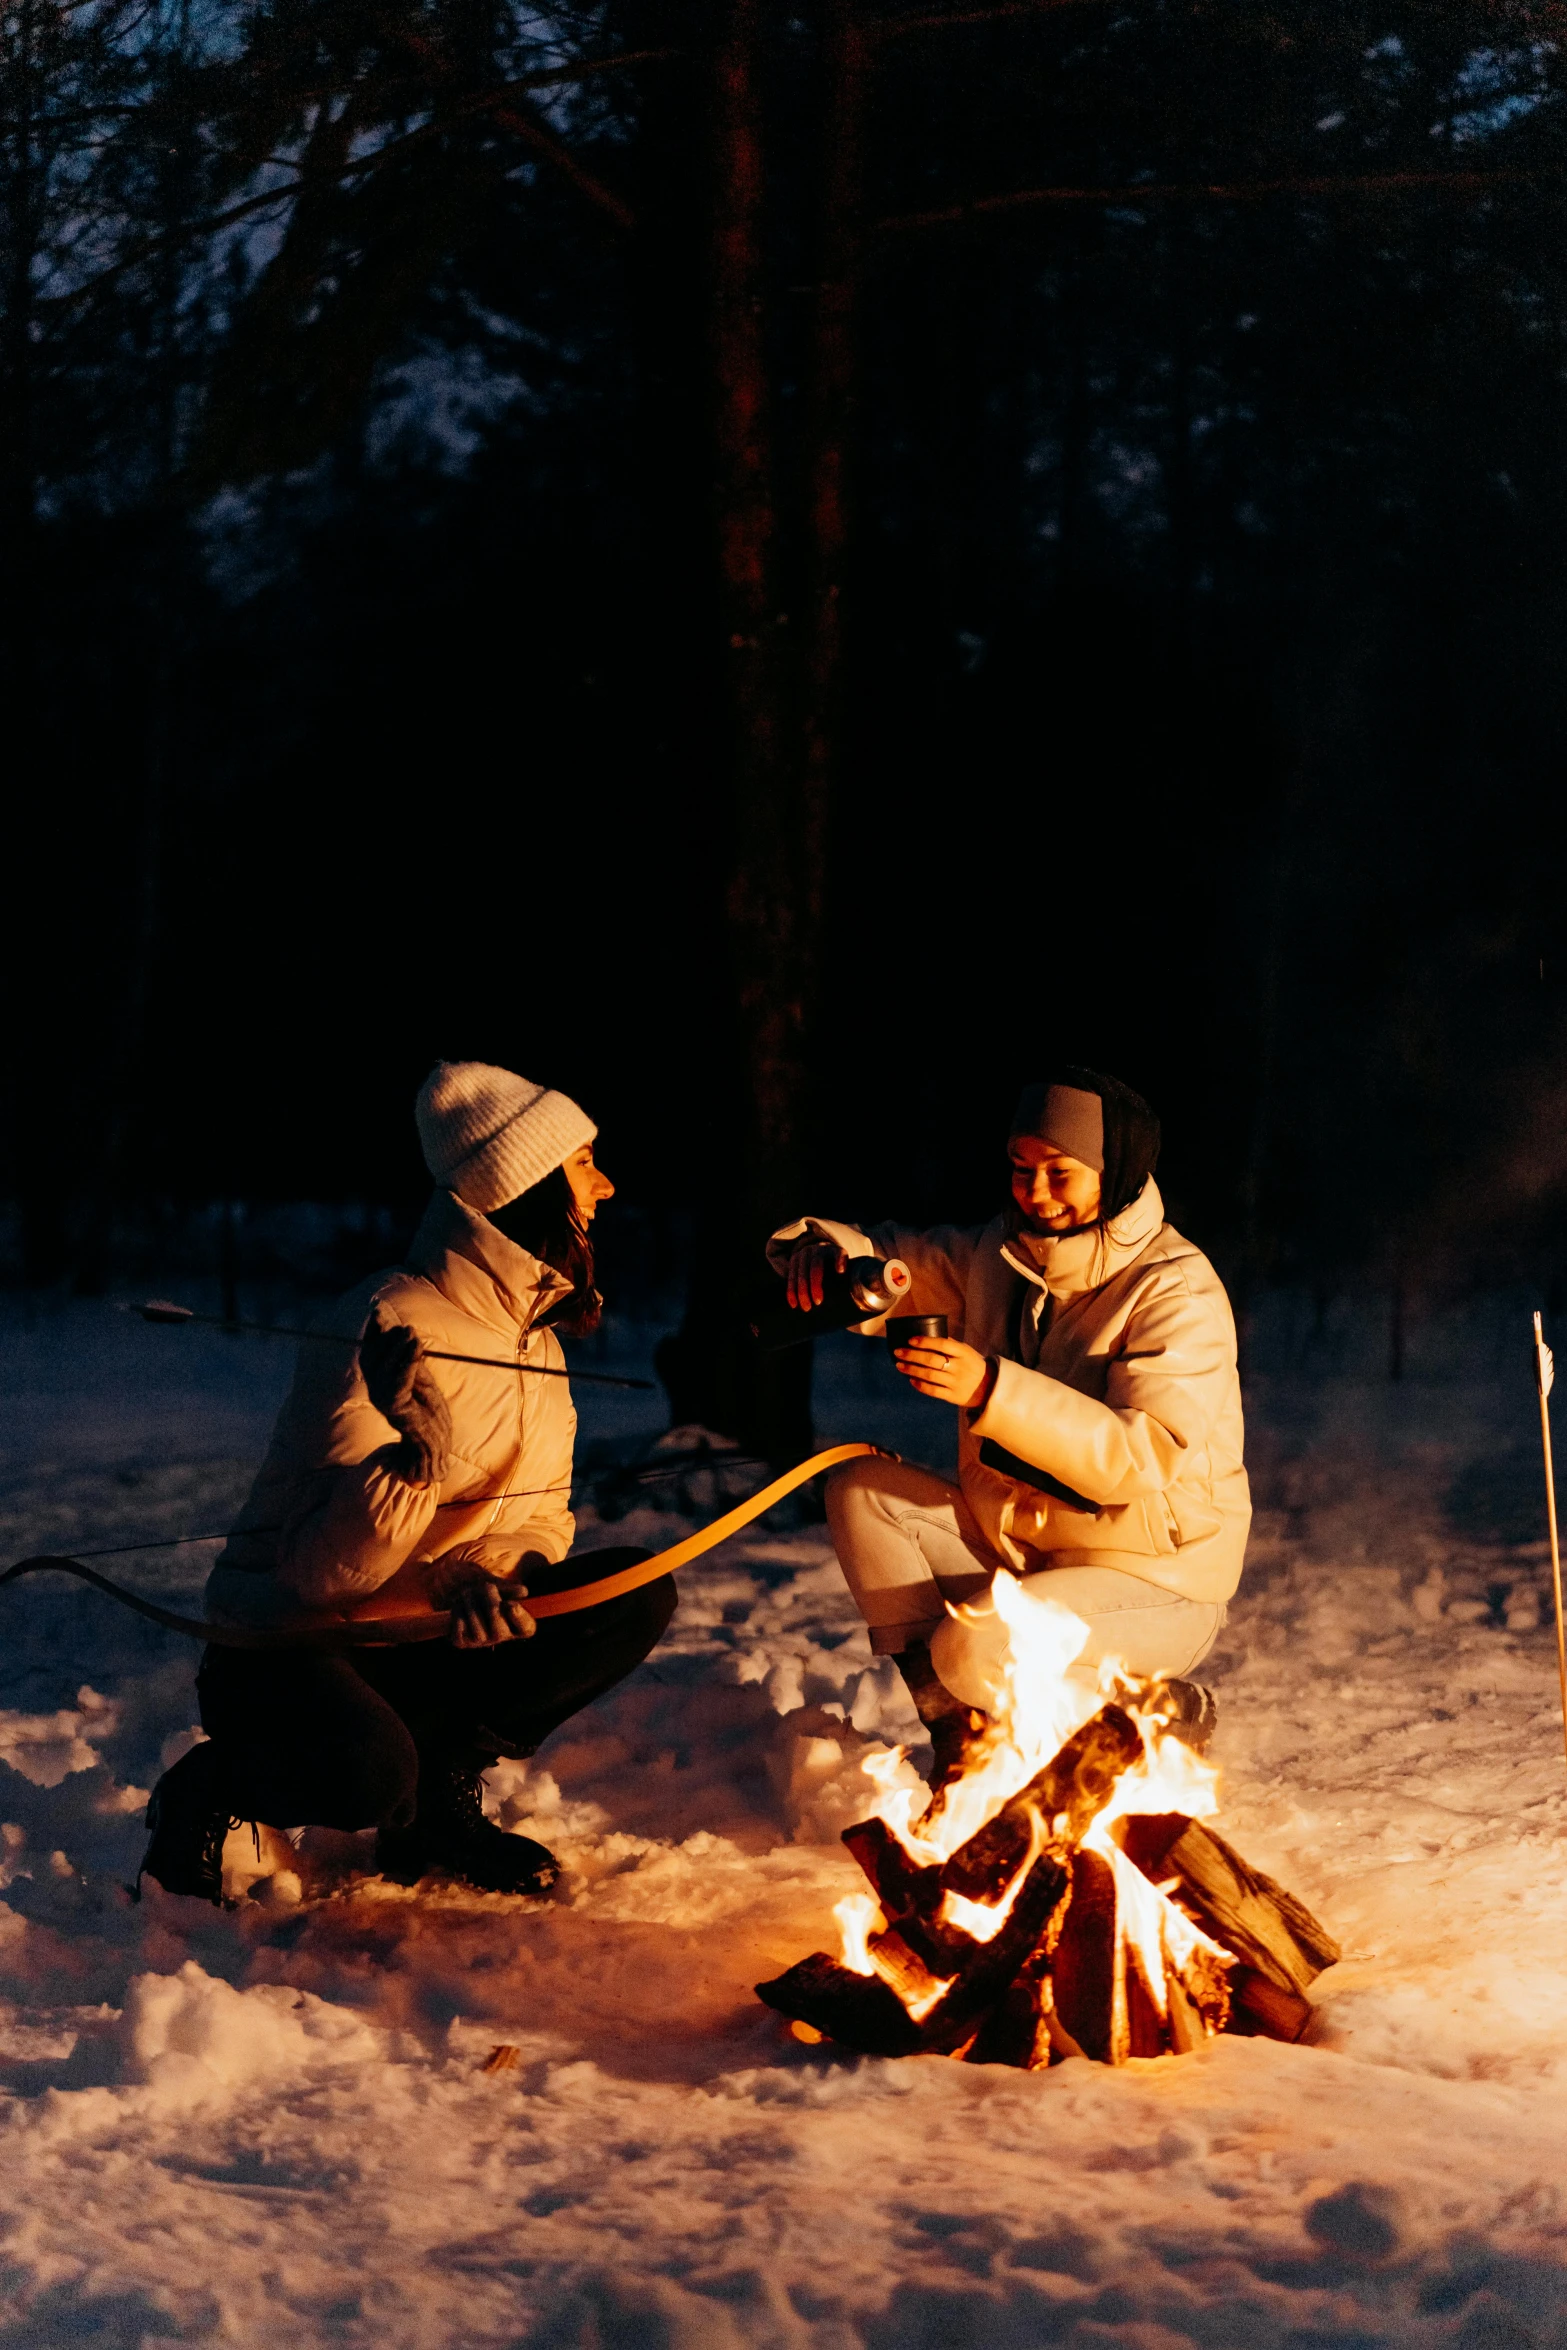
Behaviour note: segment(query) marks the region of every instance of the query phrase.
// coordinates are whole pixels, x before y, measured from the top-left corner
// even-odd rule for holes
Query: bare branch
[[[606,214],[624,233],[635,230],[636,219],[624,201],[586,169],[570,149],[531,115],[513,102],[498,102],[489,108],[495,120],[514,132],[567,177],[586,198]]]
[[[894,40],[906,34],[962,28],[971,25],[1020,19],[1055,12],[1068,7],[1097,4],[1097,0],[997,0],[997,4],[977,8],[902,17],[885,16],[869,20],[862,29],[865,40],[878,42]]]
[[[1498,187],[1567,177],[1561,169],[1526,170],[1462,172],[1443,170],[1295,177],[1229,183],[1151,184],[1114,187],[1052,187],[1017,190],[916,213],[890,216],[877,223],[872,233],[886,235],[961,222],[1018,209],[1049,207],[1120,206],[1130,208],[1173,202],[1244,203],[1286,194],[1332,200],[1337,197],[1436,189],[1471,196]]]
[[[569,148],[522,103],[510,102],[503,87],[493,93],[493,102],[473,101],[476,109],[486,111],[562,172],[592,204],[605,213],[625,233],[635,229],[635,218],[621,198],[590,173]],[[404,34],[405,43],[425,66],[442,75],[445,65],[435,45],[417,34]]]
[[[516,77],[502,86],[508,89],[572,84],[592,76],[641,64],[669,61],[684,54],[676,49],[659,48],[613,54],[554,69],[543,69]]]

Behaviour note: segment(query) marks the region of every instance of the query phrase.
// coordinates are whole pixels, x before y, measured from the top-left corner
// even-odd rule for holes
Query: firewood
[[[1048,1977],[1041,1981],[1025,1971],[1007,1989],[984,2020],[969,2048],[963,2052],[963,2061],[973,2064],[998,2064],[1020,2069],[1043,2069],[1052,2061],[1052,2047],[1047,2010],[1049,1998]]]
[[[1297,1992],[1278,1985],[1254,1968],[1239,1965],[1232,1974],[1232,2015],[1227,2029],[1242,2036],[1264,2036],[1280,2041],[1297,2043],[1311,2039],[1318,2012],[1311,2002]]]
[[[1067,1848],[1076,1845],[1108,1801],[1120,1777],[1143,1756],[1142,1736],[1123,1708],[1111,1704],[1082,1726],[1043,1769],[953,1855],[941,1872],[942,1887],[974,1900],[991,1899],[1010,1882],[1029,1850],[1036,1812],[1046,1823],[1046,1832]]]
[[[1052,1962],[1053,2009],[1065,2030],[1088,2058],[1112,2065],[1123,2061],[1128,2053],[1123,1971],[1119,1962],[1117,1902],[1112,1865],[1098,1853],[1078,1851],[1072,1859],[1071,1893]]]
[[[876,1894],[889,1925],[898,1932],[932,1972],[943,1978],[950,1976],[973,1946],[969,1938],[941,1925],[937,1916],[944,1894],[941,1869],[916,1863],[881,1818],[873,1818],[843,1830],[842,1841],[861,1867]]]
[[[1305,1906],[1268,1876],[1252,1868],[1208,1825],[1193,1820],[1169,1846],[1156,1873],[1161,1879],[1176,1878],[1180,1903],[1217,1942],[1269,1984],[1301,2001],[1318,1974],[1341,1958],[1340,1946]],[[1299,2010],[1275,2009],[1280,2018]]]
[[[1097,1851],[1080,1850],[1072,1856],[1072,1887],[1052,1965],[1054,2004],[1060,2021],[1086,2055],[1111,2064],[1200,2047],[1229,2021],[1231,2006],[1228,1970],[1219,1956],[1198,1946],[1180,1966],[1166,1942],[1161,1970],[1163,2003],[1144,1979],[1135,1943],[1126,1929],[1114,1864]]]
[[[1294,2041],[1308,2034],[1313,2012],[1305,1989],[1339,1954],[1329,1934],[1296,1899],[1241,1859],[1211,1828],[1177,1814],[1126,1818],[1113,1831],[1122,1852],[1110,1858],[1079,1843],[1125,1771],[1142,1757],[1142,1736],[1129,1714],[1112,1704],[1083,1726],[1042,1771],[940,1867],[921,1865],[880,1818],[857,1823],[843,1837],[877,1895],[888,1924],[869,1941],[879,1972],[861,1976],[819,1952],[757,1990],[766,2004],[829,2038],[868,2053],[892,2056],[922,2052],[1035,2069],[1073,2054],[1109,2063],[1195,2049],[1222,2027]],[[1164,1904],[1145,1914],[1145,1938],[1160,1941],[1155,1980],[1145,1981],[1140,1944],[1122,1913],[1123,1901],[1145,1902],[1133,1869],[1155,1885],[1165,1884],[1207,1940],[1196,1943]],[[948,1892],[994,1906],[1006,1896],[1021,1870],[1024,1876],[993,1938],[984,1943],[941,1919]]]
[[[1164,2026],[1165,2043],[1173,2053],[1186,2053],[1203,2046],[1212,2035],[1202,2010],[1193,2001],[1179,1975],[1171,1971],[1166,1986],[1168,2013]],[[1223,2028],[1233,2028],[1233,2008]]]
[[[864,1976],[847,1969],[820,1952],[793,1965],[780,1977],[755,1986],[758,1997],[778,2013],[809,2024],[829,2038],[864,2053],[886,2056],[906,2056],[917,2052],[922,2045],[921,2029],[909,2016],[894,1992],[879,1976]]]
[[[870,1936],[868,1946],[876,1962],[879,1973],[887,1980],[902,2003],[912,2010],[927,2007],[955,1971],[950,1967],[937,1974],[902,1935],[894,1930]]]
[[[1155,1883],[1165,1882],[1170,1874],[1166,1861],[1170,1850],[1192,1823],[1186,1814],[1137,1814],[1126,1816],[1115,1823],[1110,1832],[1122,1849],[1140,1870]]]
[[[989,1944],[970,1944],[972,1955],[944,1997],[926,2019],[921,2032],[921,2047],[936,2053],[953,2053],[969,2038],[988,2010],[1002,1997],[1039,1945],[1053,1945],[1058,1914],[1071,1889],[1071,1864],[1065,1854],[1049,1848],[1034,1861],[998,1933]]]

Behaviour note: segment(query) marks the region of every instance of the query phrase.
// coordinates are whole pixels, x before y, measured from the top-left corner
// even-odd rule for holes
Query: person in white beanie
[[[221,1899],[221,1844],[233,1821],[377,1829],[381,1870],[405,1883],[436,1870],[492,1891],[541,1893],[554,1881],[555,1860],[543,1847],[495,1828],[483,1818],[481,1772],[499,1757],[530,1755],[548,1733],[635,1667],[662,1635],[676,1604],[672,1577],[588,1610],[534,1622],[527,1592],[560,1589],[647,1554],[594,1552],[590,1568],[569,1562],[575,1417],[559,1333],[588,1334],[600,1320],[590,1226],[614,1187],[594,1162],[595,1124],[571,1098],[486,1063],[440,1063],[419,1091],[415,1116],[435,1191],[403,1266],[364,1281],[315,1326],[358,1346],[305,1344],[266,1459],[207,1587],[215,1619],[286,1627],[292,1616],[412,1584],[452,1614],[451,1642],[321,1653],[208,1647],[197,1682],[206,1740],[164,1775],[150,1801],[146,1872],[168,1890]]]

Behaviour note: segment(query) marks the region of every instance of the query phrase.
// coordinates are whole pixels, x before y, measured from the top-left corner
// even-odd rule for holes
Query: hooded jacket
[[[489,1556],[539,1551],[553,1563],[567,1556],[575,1531],[569,1501],[576,1419],[566,1378],[519,1375],[509,1368],[441,1360],[428,1364],[450,1408],[453,1444],[446,1477],[439,1487],[410,1485],[397,1474],[398,1433],[370,1402],[353,1344],[305,1342],[263,1466],[207,1586],[208,1606],[219,1619],[248,1624],[284,1624],[297,1612],[361,1600],[403,1569],[484,1538]],[[412,1327],[427,1349],[565,1370],[560,1342],[538,1317],[570,1284],[450,1192],[435,1192],[403,1268],[370,1276],[312,1327],[356,1342],[377,1303],[391,1321]]]
[[[1000,1558],[1022,1573],[1069,1565],[1115,1566],[1192,1600],[1224,1601],[1239,1583],[1251,1513],[1233,1318],[1225,1290],[1203,1253],[1165,1222],[1159,1190],[1150,1176],[1132,1204],[1104,1224],[1054,1237],[1015,1232],[1005,1215],[982,1228],[915,1231],[885,1223],[870,1230],[807,1217],[773,1235],[768,1258],[780,1272],[803,1237],[817,1235],[855,1255],[900,1256],[914,1275],[902,1312],[947,1314],[950,1334],[998,1361],[998,1376],[983,1409],[959,1413],[959,1479],[970,1510]],[[884,1332],[885,1320],[861,1326],[867,1336]]]

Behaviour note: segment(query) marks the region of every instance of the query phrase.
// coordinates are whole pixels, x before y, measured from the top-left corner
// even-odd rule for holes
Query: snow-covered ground
[[[858,2061],[793,2043],[750,1986],[833,1937],[831,1904],[860,1881],[835,1832],[865,1808],[860,1751],[913,1728],[886,1670],[875,1674],[821,1530],[758,1533],[688,1570],[673,1633],[640,1675],[492,1787],[502,1815],[547,1838],[569,1866],[552,1904],[413,1895],[374,1880],[354,1839],[307,1838],[304,1903],[281,1876],[228,1916],[158,1894],[129,1905],[147,1787],[193,1725],[192,1651],[81,1590],[41,1578],[0,1596],[0,2175],[4,2180],[0,2344],[493,2345],[511,2350],[1033,2350],[1033,2345],[1216,2350],[1523,2349],[1567,2344],[1567,1805],[1545,1582],[1524,1301],[1501,1301],[1426,1329],[1401,1386],[1385,1383],[1370,1322],[1279,1298],[1262,1321],[1249,1393],[1259,1519],[1245,1586],[1216,1659],[1225,1831],[1322,1914],[1347,1955],[1320,1983],[1321,2045],[1298,2049],[1243,2039],[1113,2072],[1073,2061],[1039,2077],[932,2060]],[[138,1327],[85,1304],[0,1324],[0,1556],[219,1528],[246,1485],[289,1365],[286,1349]],[[940,1465],[951,1449],[942,1412],[901,1396],[879,1348],[824,1349],[818,1419],[827,1436],[872,1435]],[[120,1562],[143,1589],[197,1593],[211,1551],[176,1549]],[[658,1411],[580,1390],[584,1439],[654,1432]],[[648,1510],[583,1538],[663,1544],[685,1528]],[[625,1332],[618,1360],[645,1359],[652,1332]]]

